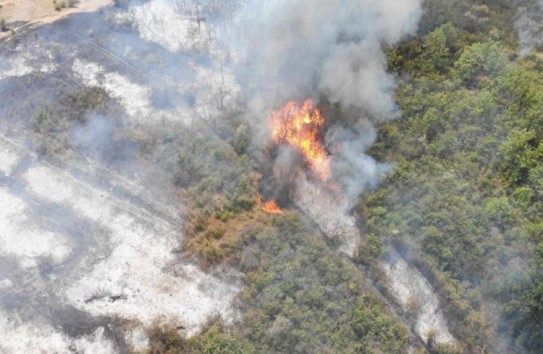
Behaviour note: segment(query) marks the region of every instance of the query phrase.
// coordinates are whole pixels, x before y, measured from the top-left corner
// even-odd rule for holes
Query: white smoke
[[[376,138],[374,124],[397,116],[397,108],[394,102],[395,81],[393,75],[387,73],[387,60],[382,48],[393,45],[405,36],[415,32],[421,11],[420,0],[393,1],[357,0],[292,0],[268,1],[254,0],[247,3],[237,18],[235,36],[228,39],[237,44],[236,51],[239,57],[238,73],[251,105],[265,119],[269,111],[289,100],[301,100],[311,97],[319,99],[323,97],[329,102],[337,105],[351,117],[348,122],[334,117],[335,126],[329,127],[326,144],[335,150],[334,174],[340,187],[352,197],[358,195],[363,188],[375,186],[383,172],[390,168],[379,164],[365,154]]]
[[[356,254],[358,235],[353,231],[355,222],[349,215],[349,210],[362,190],[376,187],[384,173],[390,170],[391,166],[376,161],[366,153],[377,138],[375,124],[395,117],[398,112],[395,102],[394,91],[396,86],[394,76],[387,72],[387,60],[383,49],[399,42],[402,38],[415,32],[421,12],[421,0],[396,0],[284,0],[272,1],[252,0],[247,3],[236,19],[235,28],[228,40],[235,45],[234,50],[237,55],[237,71],[240,82],[245,89],[250,108],[262,119],[255,123],[255,130],[261,134],[256,138],[261,141],[269,133],[261,128],[267,126],[263,120],[267,119],[270,111],[291,100],[303,101],[307,98],[321,99],[337,108],[337,117],[327,117],[329,125],[326,136],[326,145],[333,154],[332,171],[332,183],[339,186],[345,199],[332,208],[326,204],[328,220],[321,228],[325,231],[336,223],[352,225],[340,249],[349,256]],[[330,192],[324,190],[312,192],[308,189],[326,189],[304,178],[300,178],[293,194],[298,195],[297,204],[310,216],[320,214],[324,210],[318,204],[306,202],[303,195],[324,195]]]
[[[252,95],[265,100],[276,98],[272,105],[286,100],[299,99],[324,94],[334,103],[338,103],[347,108],[352,106],[381,117],[390,117],[395,108],[393,101],[394,80],[386,71],[386,59],[382,51],[382,46],[393,45],[404,36],[414,32],[421,11],[419,0],[392,1],[356,0],[290,0],[268,1],[254,0],[249,2],[238,17],[235,35],[239,40],[230,39],[239,45],[237,51],[243,64],[240,77]]]
[[[535,9],[531,10],[524,7],[519,7],[517,15],[517,19],[515,23],[515,27],[518,35],[519,47],[518,51],[520,56],[525,56],[531,54],[534,50],[543,46],[543,1],[539,1]]]

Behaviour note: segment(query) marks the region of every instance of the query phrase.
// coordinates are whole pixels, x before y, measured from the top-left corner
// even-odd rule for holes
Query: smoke
[[[290,1],[277,1],[250,1],[240,13],[234,34],[239,41],[232,39],[233,43],[238,43],[236,51],[241,58],[243,68],[239,71],[241,80],[252,99],[262,99],[275,104],[288,100],[305,98],[309,96],[318,97],[323,94],[333,103],[340,103],[344,108],[355,107],[379,117],[390,117],[395,109],[392,96],[394,85],[392,77],[386,73],[386,59],[380,47],[394,44],[405,35],[414,32],[420,12],[419,0],[398,1],[344,0]]]
[[[104,117],[98,116],[91,116],[85,124],[77,127],[73,135],[73,141],[76,142],[84,155],[89,155],[96,159],[103,161],[111,156],[111,152],[114,151],[114,129],[111,121]]]
[[[316,98],[338,108],[334,117],[327,117],[329,125],[325,143],[334,155],[332,169],[334,181],[352,201],[362,189],[375,187],[383,173],[390,169],[390,165],[380,164],[365,153],[376,139],[375,124],[393,118],[398,114],[394,99],[395,79],[387,70],[387,60],[382,48],[393,45],[405,36],[415,32],[421,11],[420,0],[393,1],[353,0],[333,0],[261,1],[255,0],[247,3],[235,20],[235,29],[227,40],[235,44],[234,50],[238,57],[236,72],[248,98],[249,105],[261,119],[254,122],[258,132],[264,125],[262,119],[266,119],[270,111],[290,100],[303,100],[309,97]],[[261,130],[259,139],[268,133]]]
[[[528,9],[525,7],[519,7],[517,15],[517,19],[515,23],[515,27],[517,31],[519,44],[519,55],[526,56],[532,53],[535,49],[540,48],[543,44],[542,30],[543,28],[543,1],[540,1],[533,5],[534,9]]]

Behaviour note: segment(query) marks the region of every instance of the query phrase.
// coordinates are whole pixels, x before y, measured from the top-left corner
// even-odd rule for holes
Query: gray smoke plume
[[[515,23],[515,27],[517,31],[519,44],[519,55],[524,56],[528,55],[538,48],[540,48],[543,44],[543,38],[542,34],[543,30],[543,1],[538,1],[537,4],[533,4],[531,9],[524,7],[519,7],[517,14],[517,19]]]
[[[394,87],[393,79],[386,72],[386,60],[381,50],[382,45],[392,45],[405,35],[415,31],[420,11],[420,0],[393,1],[347,0],[258,1],[248,3],[239,16],[236,36],[240,38],[238,52],[245,66],[242,72],[242,81],[251,93],[262,99],[268,100],[275,97],[275,103],[293,99],[303,99],[309,96],[327,95],[328,99],[343,106],[360,108],[378,116],[390,116],[394,110],[392,94]]]
[[[270,110],[276,109],[288,100],[303,100],[309,97],[323,100],[340,108],[337,117],[328,117],[332,123],[326,136],[326,143],[334,153],[333,174],[336,181],[347,195],[354,197],[364,188],[375,186],[380,175],[390,167],[380,164],[365,154],[376,138],[374,124],[395,117],[398,111],[394,101],[395,79],[387,71],[387,62],[382,48],[393,45],[405,36],[415,32],[421,11],[420,0],[393,1],[355,0],[290,0],[268,1],[254,0],[247,3],[237,18],[235,30],[229,40],[238,46],[233,50],[239,55],[238,76],[249,98],[249,106],[265,119]],[[265,126],[260,119],[256,125],[260,127]]]

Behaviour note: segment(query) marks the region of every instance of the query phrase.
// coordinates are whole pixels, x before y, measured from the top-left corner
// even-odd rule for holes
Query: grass
[[[56,11],[60,11],[65,8],[70,8],[75,7],[75,5],[80,1],[76,0],[53,0],[53,5]]]

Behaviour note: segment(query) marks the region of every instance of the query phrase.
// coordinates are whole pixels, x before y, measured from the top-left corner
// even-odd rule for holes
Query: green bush
[[[148,330],[149,344],[148,354],[154,353],[169,354],[251,354],[255,353],[254,347],[244,339],[225,333],[221,326],[214,325],[206,329],[202,333],[190,338],[185,338],[177,329],[171,326],[156,326]]]
[[[200,349],[202,354],[251,354],[256,353],[254,346],[246,340],[223,333],[216,327],[213,327],[198,339],[198,346]]]
[[[224,236],[225,232],[226,231],[222,228],[215,228],[213,229],[208,231],[207,234],[208,237],[211,238],[218,240],[222,238]]]
[[[206,250],[205,252],[205,256],[206,260],[210,263],[215,263],[219,261],[224,257],[224,253],[220,248],[220,247],[215,244],[211,244]]]
[[[328,352],[333,353],[369,353],[374,352],[401,353],[405,351],[408,340],[408,330],[379,303],[369,290],[363,288],[360,273],[334,252],[318,234],[295,213],[275,216],[272,226],[256,226],[248,232],[254,235],[250,244],[242,249],[240,257],[243,262],[249,259],[259,262],[247,277],[247,289],[243,295],[247,308],[242,329],[248,333],[247,337],[255,346],[258,353]]]
[[[60,11],[65,8],[68,8],[75,7],[75,5],[80,1],[78,0],[53,0],[53,5],[56,11]]]
[[[456,63],[455,66],[461,79],[470,86],[476,84],[481,76],[493,78],[500,74],[507,64],[507,59],[500,44],[496,42],[486,42],[482,43],[476,43],[466,48]]]

